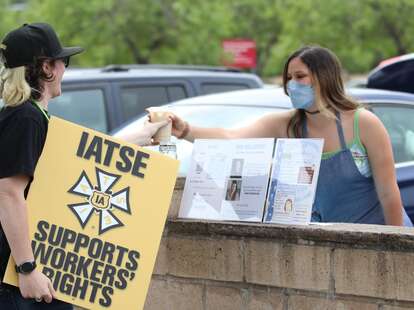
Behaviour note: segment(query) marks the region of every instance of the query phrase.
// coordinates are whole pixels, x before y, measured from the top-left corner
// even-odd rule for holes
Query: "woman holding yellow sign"
[[[43,23],[35,23],[24,25],[8,33],[0,45],[0,97],[5,105],[0,112],[0,309],[14,310],[47,309],[72,309],[71,305],[55,300],[55,292],[50,280],[37,269],[32,251],[28,228],[28,221],[26,199],[33,178],[36,165],[41,154],[47,135],[49,116],[47,110],[49,100],[61,94],[61,82],[65,69],[69,64],[70,57],[83,51],[82,47],[62,47],[54,30],[50,25]],[[1,282],[6,268],[10,253],[15,260],[19,283],[19,289]],[[151,135],[168,122],[146,125],[142,130],[133,137],[134,141],[142,144],[151,142]]]
[[[62,47],[54,30],[47,23],[26,24],[8,33],[1,44],[1,53],[0,72],[1,76],[0,95],[4,103],[4,107],[0,113],[0,221],[1,225],[0,236],[0,276],[3,277],[10,251],[16,263],[16,270],[19,276],[19,289],[1,283],[0,300],[0,309],[72,309],[71,305],[55,300],[55,293],[50,280],[37,269],[31,247],[28,229],[27,208],[25,200],[30,187],[36,165],[41,153],[46,139],[49,116],[47,112],[48,101],[61,94],[61,80],[70,57],[83,51],[80,47],[66,48]]]

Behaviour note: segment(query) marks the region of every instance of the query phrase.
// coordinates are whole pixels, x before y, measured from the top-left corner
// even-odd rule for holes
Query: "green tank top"
[[[369,177],[372,175],[367,153],[367,152],[360,139],[359,122],[359,114],[362,109],[357,109],[354,116],[354,135],[353,140],[347,143],[347,147],[351,152],[355,163],[358,169],[363,176]],[[322,155],[322,160],[328,159],[336,154],[342,150],[337,150],[330,152],[324,152]]]

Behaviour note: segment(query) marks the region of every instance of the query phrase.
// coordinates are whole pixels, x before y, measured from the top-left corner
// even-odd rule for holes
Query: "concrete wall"
[[[367,225],[347,225],[343,224],[299,226],[176,220],[184,180],[178,180],[168,221],[166,225],[145,307],[146,310],[160,309],[223,310],[228,309],[271,310],[302,309],[306,310],[323,309],[392,310],[414,309],[414,229]]]

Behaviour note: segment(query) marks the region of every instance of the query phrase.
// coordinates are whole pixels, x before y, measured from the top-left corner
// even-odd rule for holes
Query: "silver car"
[[[293,109],[289,97],[285,95],[282,88],[265,88],[263,89],[245,90],[190,98],[163,106],[167,110],[171,111],[190,123],[198,126],[234,128],[240,127],[267,113]],[[347,90],[348,95],[363,103],[381,119],[387,129],[391,139],[396,164],[397,178],[404,205],[410,218],[414,221],[414,112],[414,94],[372,89],[361,89],[355,88]],[[177,147],[177,157],[181,161],[179,175],[185,176],[190,164],[192,144],[183,140],[176,141]],[[146,120],[147,116],[143,115],[124,127],[113,132],[114,135],[136,130]]]
[[[163,106],[165,110],[171,111],[191,123],[198,126],[234,128],[243,126],[268,113],[291,109],[292,107],[289,97],[285,95],[282,88],[245,90],[197,97],[182,100]],[[348,89],[348,94],[360,102],[368,106],[382,121],[390,134],[396,163],[401,163],[414,160],[414,113],[414,95],[403,93],[370,89],[356,89]],[[185,141],[177,141],[178,158],[182,161],[180,172],[184,175],[188,166],[188,158],[191,153],[192,144]],[[146,115],[142,116],[120,129],[114,131],[114,135],[134,130],[145,121]]]

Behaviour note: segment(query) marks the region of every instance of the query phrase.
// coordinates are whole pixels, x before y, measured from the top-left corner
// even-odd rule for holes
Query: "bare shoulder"
[[[359,122],[360,134],[362,142],[363,142],[382,137],[387,136],[386,130],[383,124],[379,118],[375,114],[370,111],[366,109],[361,109],[359,113]]]
[[[383,125],[380,119],[372,112],[366,109],[361,109],[359,113],[359,120],[360,128],[364,130],[368,130],[383,127]]]

